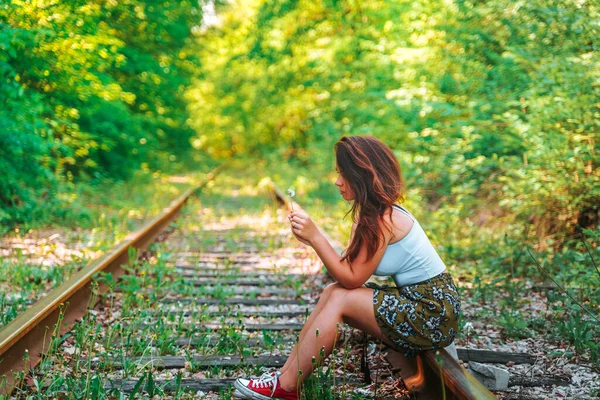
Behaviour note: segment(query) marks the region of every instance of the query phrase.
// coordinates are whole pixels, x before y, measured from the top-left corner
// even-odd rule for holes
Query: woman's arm
[[[361,286],[366,282],[376,269],[385,251],[386,245],[390,239],[390,234],[383,228],[384,236],[383,245],[379,248],[371,259],[367,261],[367,249],[363,246],[359,252],[355,260],[351,263],[346,260],[340,262],[340,256],[321,232],[316,225],[304,211],[297,211],[290,213],[289,217],[292,224],[292,232],[300,241],[311,246],[316,252],[330,274],[344,287],[348,289],[356,288]],[[355,227],[353,224],[353,236]]]

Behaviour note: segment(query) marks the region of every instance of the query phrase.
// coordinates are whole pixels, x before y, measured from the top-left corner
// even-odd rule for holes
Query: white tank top
[[[436,276],[443,272],[447,268],[439,256],[418,222],[407,210],[400,206],[394,204],[394,207],[403,212],[411,218],[414,223],[411,229],[407,235],[397,242],[388,244],[382,259],[374,273],[377,276],[391,276],[398,287],[409,285],[427,280]]]

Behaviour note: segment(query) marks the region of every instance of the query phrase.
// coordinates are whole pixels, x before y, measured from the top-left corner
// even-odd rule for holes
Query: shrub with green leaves
[[[13,1],[0,5],[0,133],[0,171],[3,177],[0,187],[0,223],[4,227],[32,219],[31,212],[41,206],[52,207],[53,192],[61,182],[83,182],[97,178],[126,179],[144,165],[152,169],[167,167],[189,157],[191,130],[187,123],[189,117],[182,94],[196,70],[197,64],[189,47],[192,27],[202,21],[196,4],[188,2],[128,0],[99,2],[57,0],[50,2]]]

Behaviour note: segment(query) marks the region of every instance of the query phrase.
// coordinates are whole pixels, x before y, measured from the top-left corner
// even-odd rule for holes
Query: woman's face
[[[338,174],[337,181],[336,179],[335,184],[338,188],[344,200],[349,201],[355,200],[354,199],[354,194],[352,190],[345,180],[340,172],[338,167],[336,167],[336,170]]]

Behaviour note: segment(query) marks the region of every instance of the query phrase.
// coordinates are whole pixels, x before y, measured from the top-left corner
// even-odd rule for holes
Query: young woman
[[[404,189],[399,163],[391,150],[379,140],[370,136],[342,137],[335,147],[338,177],[335,183],[344,199],[352,203],[351,214],[354,222],[349,246],[341,258],[308,215],[300,210],[289,214],[292,232],[299,241],[313,247],[330,274],[337,282],[326,287],[300,334],[299,340],[284,366],[278,371],[251,379],[237,379],[235,385],[237,397],[249,399],[299,399],[298,387],[312,372],[312,358],[320,359],[316,349],[324,348],[325,357],[330,354],[339,333],[337,325],[344,322],[369,334],[400,351],[409,359],[421,351],[446,347],[452,343],[456,335],[460,308],[458,292],[445,266],[416,219],[396,202],[403,200]],[[366,282],[373,274],[380,276],[391,276],[396,286],[382,287]]]

